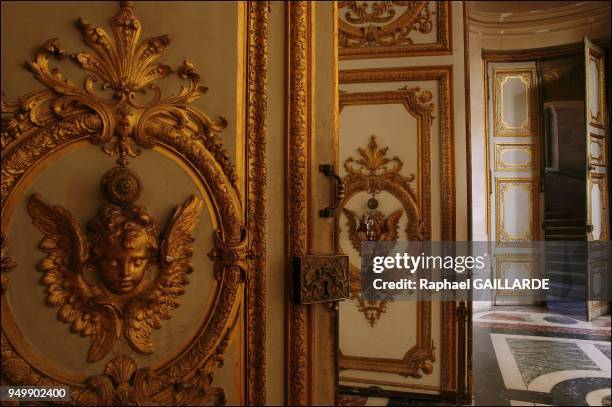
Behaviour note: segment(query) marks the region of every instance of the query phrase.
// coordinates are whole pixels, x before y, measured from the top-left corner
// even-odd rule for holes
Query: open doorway
[[[469,8],[471,69],[472,177],[473,193],[472,218],[474,240],[489,240],[495,257],[492,278],[507,274],[517,276],[542,275],[555,276],[555,284],[572,284],[582,280],[585,297],[584,301],[566,301],[551,297],[530,302],[496,294],[490,303],[475,303],[472,318],[473,345],[472,372],[473,403],[478,405],[605,405],[610,402],[610,317],[607,302],[591,301],[595,279],[602,280],[598,266],[607,270],[607,258],[589,262],[591,241],[608,242],[609,236],[607,159],[610,150],[606,120],[610,108],[607,104],[604,49],[582,38],[608,36],[609,26],[598,34],[595,16],[579,30],[552,38],[554,18],[528,30],[528,23],[518,21],[530,14],[535,22],[548,12],[532,10],[526,14],[517,9],[535,3],[545,8],[544,2],[526,2],[513,8],[508,2],[489,3],[486,11],[479,4]],[[527,243],[539,241],[544,245],[581,243],[585,249],[583,257],[570,259],[544,256],[538,261],[538,251],[529,249]],[[580,5],[555,4],[559,10]],[[496,13],[497,23],[483,24]]]

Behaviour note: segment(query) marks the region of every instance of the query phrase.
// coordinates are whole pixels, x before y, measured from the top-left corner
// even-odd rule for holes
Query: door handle
[[[335,173],[333,165],[329,164],[323,164],[319,166],[319,172],[323,173],[326,177],[331,178],[334,186],[334,188],[331,199],[332,199],[330,206],[324,208],[319,211],[319,216],[325,218],[335,217],[335,213],[339,206],[344,196],[344,186],[342,180],[339,175]]]

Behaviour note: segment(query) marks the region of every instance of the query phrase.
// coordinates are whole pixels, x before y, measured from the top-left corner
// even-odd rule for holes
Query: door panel
[[[438,240],[447,238],[453,232],[447,216],[453,205],[452,196],[445,191],[441,171],[452,171],[449,152],[451,114],[449,102],[450,72],[446,69],[406,69],[340,71],[340,99],[339,148],[345,194],[338,220],[338,242],[340,251],[350,256],[352,300],[340,303],[340,385],[353,388],[377,387],[384,390],[418,393],[441,394],[449,378],[443,373],[454,363],[454,304],[429,301],[417,302],[399,301],[367,302],[360,297],[360,242],[364,240]],[[368,219],[382,227],[380,232],[367,235],[360,233]]]
[[[534,63],[491,63],[487,66],[489,90],[489,153],[492,158],[490,171],[493,188],[491,188],[491,236],[495,237],[492,249],[495,259],[492,263],[494,278],[535,278],[540,272],[539,260],[525,244],[540,238],[540,148],[540,136],[538,116],[537,77]],[[498,290],[494,293],[496,305],[510,303],[515,304],[531,302],[527,299],[518,300],[510,292]]]
[[[605,103],[606,99],[605,90],[605,55],[603,49],[584,38],[585,88],[585,106],[586,113],[585,133],[587,146],[586,191],[586,214],[588,229],[587,240],[593,242],[609,240],[608,173],[606,154],[608,149],[607,138],[607,123]],[[604,293],[608,288],[607,274],[600,272],[608,266],[607,250],[600,250],[596,244],[590,244],[589,249],[588,274],[589,278],[589,300],[597,298],[598,293]],[[589,320],[606,312],[609,308],[609,304],[605,301],[587,301],[587,316]]]
[[[246,241],[246,228],[256,237],[262,229],[245,222],[245,211],[263,212],[261,192],[266,180],[257,169],[265,164],[265,104],[260,104],[259,88],[248,84],[265,84],[265,62],[253,52],[266,53],[267,5],[251,3],[185,3],[169,5],[154,2],[82,3],[77,5],[41,4],[34,8],[18,3],[2,4],[3,15],[10,12],[12,24],[3,27],[2,60],[16,67],[39,41],[40,30],[47,37],[62,36],[70,52],[87,49],[76,58],[79,66],[67,65],[53,57],[65,52],[59,41],[46,42],[28,68],[40,83],[20,79],[23,68],[2,69],[2,83],[8,85],[2,111],[2,383],[18,385],[69,385],[73,404],[242,404],[265,399],[265,385],[252,379],[265,377],[263,362],[246,356],[251,350],[263,351],[264,335],[253,332],[253,325],[265,326],[261,269],[265,264],[265,241]],[[80,15],[97,24],[114,15],[107,33],[80,19],[83,41],[69,22]],[[156,34],[160,25],[170,30],[178,46],[171,46],[167,35],[139,41],[141,26]],[[256,256],[247,287],[246,245]],[[208,52],[189,47],[194,38],[201,38]],[[246,61],[264,63],[257,68],[245,73]],[[245,155],[246,143],[264,156]],[[22,21],[33,21],[31,29],[23,29]],[[244,164],[256,169],[246,174]],[[257,115],[242,116],[255,108]],[[228,53],[227,43],[236,47]]]

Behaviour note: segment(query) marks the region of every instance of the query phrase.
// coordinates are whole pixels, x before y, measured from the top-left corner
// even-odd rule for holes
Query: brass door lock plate
[[[349,298],[350,293],[349,262],[347,255],[303,255],[305,256],[294,256],[294,301],[299,304],[307,304],[339,301]]]

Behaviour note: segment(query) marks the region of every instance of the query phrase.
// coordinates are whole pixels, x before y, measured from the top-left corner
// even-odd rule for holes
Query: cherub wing
[[[396,241],[399,237],[399,221],[403,213],[403,209],[399,209],[388,216],[385,222],[385,233],[382,239],[384,241]]]
[[[187,275],[192,272],[191,258],[193,251],[193,233],[198,221],[202,206],[202,200],[196,196],[192,196],[181,206],[177,207],[168,226],[161,246],[159,274],[149,290],[127,305],[126,319],[124,326],[124,335],[132,347],[141,353],[148,354],[153,353],[153,345],[150,338],[151,328],[160,329],[162,320],[171,319],[171,311],[180,305],[178,299],[184,292],[184,288],[189,282]]]
[[[366,240],[366,234],[359,230],[358,221],[358,215],[354,212],[346,208],[343,208],[343,211],[347,218],[347,223],[349,238],[350,241],[355,250],[360,253],[361,251],[361,242]]]
[[[59,206],[51,206],[45,203],[37,193],[28,200],[27,208],[34,224],[44,235],[39,246],[41,250],[47,253],[47,257],[38,263],[38,269],[44,273],[41,283],[47,287],[47,304],[52,307],[60,307],[57,314],[59,320],[71,324],[71,331],[84,336],[91,336],[91,343],[88,353],[88,362],[98,361],[109,352],[120,334],[119,320],[115,311],[111,306],[94,304],[91,300],[98,292],[84,280],[82,273],[88,259],[88,244],[75,219],[67,210]]]

